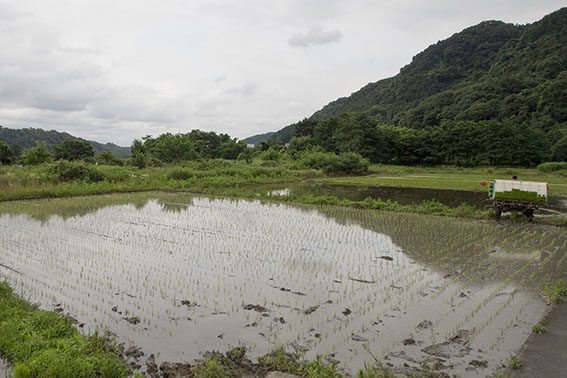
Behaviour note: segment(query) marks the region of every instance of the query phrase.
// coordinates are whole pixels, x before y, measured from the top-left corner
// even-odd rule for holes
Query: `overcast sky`
[[[239,138],[276,130],[310,115],[332,100],[348,95],[368,83],[394,75],[418,53],[428,46],[480,21],[493,19],[522,24],[534,22],[565,5],[565,0],[479,0],[473,1],[437,0],[52,0],[0,1],[0,125],[13,128],[34,127],[64,131],[88,139],[128,146],[134,138],[167,132],[182,133],[195,129],[227,133]]]

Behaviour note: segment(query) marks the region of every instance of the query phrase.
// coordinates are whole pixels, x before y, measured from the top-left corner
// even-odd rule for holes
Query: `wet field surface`
[[[402,205],[407,205],[434,200],[450,207],[457,207],[463,203],[481,210],[492,207],[492,202],[488,197],[487,192],[482,191],[476,192],[472,191],[419,188],[411,188],[376,186],[350,185],[306,182],[284,186],[276,185],[261,187],[263,191],[271,192],[276,195],[288,195],[286,194],[325,196],[336,196],[340,199],[348,199],[354,201],[361,201],[368,197],[385,201],[390,200],[395,201]],[[539,211],[544,214],[560,213],[567,214],[567,196],[550,195],[547,204]]]
[[[104,328],[116,335],[118,341],[136,349],[138,370],[144,373],[146,357],[153,354],[158,365],[166,361],[192,361],[208,350],[226,351],[232,346],[247,345],[253,358],[281,345],[313,359],[318,353],[338,362],[345,373],[352,375],[374,356],[393,368],[418,368],[425,359],[440,372],[483,378],[519,349],[547,308],[540,294],[545,284],[566,275],[567,234],[560,228],[542,225],[483,222],[345,208],[292,205],[262,201],[239,200],[166,193],[141,193],[65,199],[0,203],[0,279],[7,280],[17,293],[49,310],[55,310],[72,317],[85,333]]]

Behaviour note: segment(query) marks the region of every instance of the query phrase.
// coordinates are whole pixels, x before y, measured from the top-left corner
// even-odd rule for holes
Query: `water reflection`
[[[472,346],[461,355],[447,358],[455,366],[451,372],[465,376],[484,375],[466,370],[471,359],[487,360],[491,368],[510,355],[546,309],[536,295],[546,282],[565,275],[567,235],[559,228],[536,225],[514,225],[326,206],[319,207],[244,200],[200,197],[182,193],[139,193],[129,194],[0,204],[0,261],[21,275],[0,266],[0,276],[48,308],[57,302],[92,330],[99,326],[108,327],[123,340],[132,340],[148,354],[160,352],[160,361],[194,359],[205,349],[225,350],[241,343],[250,346],[252,355],[262,354],[280,343],[308,349],[308,357],[330,354],[354,371],[369,358],[364,348],[369,348],[382,358],[400,359],[400,351],[416,362],[431,356],[422,350],[446,341],[458,331],[466,331]],[[406,345],[401,340],[414,340]]]
[[[276,196],[283,196],[292,194],[299,195],[334,196],[340,199],[348,199],[354,201],[361,201],[368,197],[375,199],[395,201],[402,205],[421,203],[425,201],[434,200],[450,207],[457,207],[463,203],[474,207],[479,210],[483,210],[493,205],[486,192],[479,192],[459,190],[430,189],[426,188],[410,188],[377,186],[349,185],[307,182],[298,184],[280,185],[270,185],[262,186],[258,190]],[[567,213],[567,200],[565,196],[549,195],[548,204],[542,208],[557,212]]]

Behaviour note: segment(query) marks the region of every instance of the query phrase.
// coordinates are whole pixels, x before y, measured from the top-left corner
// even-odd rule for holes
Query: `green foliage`
[[[94,156],[94,150],[90,143],[86,141],[80,140],[71,139],[67,139],[59,145],[54,146],[54,155],[57,160],[62,159],[70,161],[83,159]]]
[[[358,374],[358,378],[396,378],[395,374],[390,370],[385,368],[380,364],[377,366],[373,366],[366,363],[365,362],[364,369],[359,370]]]
[[[567,295],[567,280],[559,279],[553,286],[546,284],[544,291],[544,295],[546,298],[548,304],[553,303],[559,304],[565,302],[565,298]]]
[[[299,153],[305,151],[311,150],[313,147],[313,141],[311,136],[294,136],[290,141],[286,151],[292,156],[295,157]]]
[[[93,166],[83,163],[61,161],[50,167],[49,171],[59,182],[67,182],[79,180],[92,183],[104,180],[102,173]]]
[[[275,149],[271,147],[270,147],[260,155],[263,160],[273,161],[277,161],[279,160],[280,156],[279,152]]]
[[[283,148],[283,144],[281,140],[279,139],[268,139],[268,140],[261,142],[258,148],[261,151],[267,151],[270,149],[274,150],[279,152]]]
[[[242,160],[246,161],[247,164],[250,164],[252,161],[254,154],[254,150],[250,148],[246,147],[238,156],[238,160]]]
[[[243,142],[238,142],[233,139],[224,142],[220,145],[219,150],[219,157],[224,159],[233,160],[237,159],[241,153],[248,149],[247,145]]]
[[[402,127],[388,126],[380,126],[366,115],[346,113],[318,123],[314,129],[314,136],[308,142],[321,147],[326,151],[338,153],[351,152],[358,153],[372,162],[409,165],[451,165],[466,166],[489,165],[529,166],[538,164],[549,158],[549,144],[542,131],[531,125],[520,125],[495,121],[468,122],[445,122],[438,126],[427,127],[420,130]],[[295,147],[289,152],[294,153]]]
[[[226,354],[227,358],[228,358],[234,361],[242,360],[245,357],[247,349],[244,345],[239,347],[234,347],[227,352]]]
[[[484,165],[534,166],[546,161],[567,161],[567,29],[565,21],[567,8],[563,8],[530,25],[515,25],[494,21],[482,22],[433,45],[420,53],[394,77],[371,83],[349,96],[332,102],[309,118],[286,127],[269,137],[285,142],[292,129],[294,137],[310,137],[312,144],[334,153],[355,152],[375,163],[413,165],[457,165],[466,167]],[[289,153],[295,154],[298,150],[294,145]]]
[[[4,142],[0,142],[0,164],[4,165],[8,165],[13,163],[15,159],[15,154],[11,146]]]
[[[259,359],[259,364],[267,367],[271,370],[312,378],[341,378],[342,376],[337,370],[336,364],[324,364],[322,361],[321,356],[317,356],[316,360],[310,361],[299,361],[297,355],[286,352],[283,347],[279,347]]]
[[[314,169],[320,169],[329,174],[362,174],[367,172],[369,164],[368,160],[357,154],[348,152],[337,155],[338,154],[314,151],[312,152],[308,152],[302,155],[301,160],[306,167]]]
[[[140,169],[142,169],[146,167],[147,166],[147,162],[146,155],[143,153],[136,152],[132,152],[132,156],[127,162],[127,164],[134,166]]]
[[[565,136],[556,143],[553,146],[551,151],[552,155],[552,160],[554,161],[563,162],[567,162],[567,133]]]
[[[194,130],[185,134],[176,134],[166,133],[154,138],[150,136],[143,137],[142,140],[135,139],[131,146],[131,153],[133,158],[130,163],[141,168],[148,164],[152,166],[156,166],[160,163],[176,164],[184,161],[194,161],[204,159],[215,159],[220,158],[234,160],[247,149],[246,144],[230,138],[227,134],[217,134],[213,132],[205,132],[198,130]]]
[[[510,359],[509,364],[512,369],[517,371],[522,369],[522,364],[520,360],[517,356],[512,356]]]
[[[48,131],[35,128],[30,128],[16,129],[4,128],[0,126],[0,140],[5,142],[12,146],[16,153],[36,146],[38,142],[45,144],[49,149],[52,146],[60,144],[68,139],[79,139],[67,133],[52,130]],[[129,153],[129,149],[126,147],[121,147],[111,143],[102,144],[94,141],[88,141],[93,147],[96,152],[100,152],[106,149],[121,157],[126,157]]]
[[[329,365],[323,363],[320,355],[317,355],[316,359],[312,361],[303,361],[297,373],[305,377],[320,378],[342,378],[342,374],[337,371],[337,365],[334,363]]]
[[[39,165],[45,163],[51,162],[53,159],[53,155],[49,151],[44,143],[38,142],[35,147],[31,147],[26,149],[22,152],[21,157],[22,162],[26,165]]]
[[[567,121],[566,81],[567,45],[567,32],[564,21],[567,9],[563,8],[530,25],[522,26],[493,21],[482,22],[433,45],[414,57],[411,63],[401,69],[399,74],[394,77],[371,83],[349,96],[332,102],[312,116],[317,120],[323,120],[347,112],[364,112],[380,123],[421,129],[427,126],[440,125],[443,121],[458,120],[468,121],[499,120],[521,124],[527,122],[544,128]]]
[[[0,348],[5,356],[13,365],[13,373],[15,377],[57,377],[61,378],[102,376],[107,377],[127,377],[128,371],[117,348],[111,345],[104,339],[95,335],[87,337],[80,335],[72,325],[70,320],[53,313],[39,310],[16,296],[5,282],[0,284]]]
[[[541,203],[546,203],[546,197],[539,196],[537,192],[530,192],[517,189],[512,189],[511,191],[495,192],[494,195],[496,199],[503,199],[508,200],[521,201]]]
[[[534,332],[537,334],[542,334],[547,333],[548,330],[546,324],[545,326],[545,322],[540,322],[532,327],[533,332]]]
[[[268,366],[270,370],[274,370],[293,374],[298,371],[300,364],[296,361],[298,357],[295,355],[286,352],[283,347],[279,347],[266,355],[258,359],[258,362],[262,365]]]
[[[230,376],[222,364],[215,360],[208,357],[205,362],[197,366],[195,376],[197,378],[225,378]]]
[[[547,163],[543,163],[538,165],[537,168],[539,172],[546,173],[551,173],[560,171],[564,170],[567,171],[567,162],[549,162]]]
[[[98,155],[96,161],[101,164],[108,165],[116,165],[118,166],[123,165],[123,161],[115,156],[110,150],[106,149],[105,149]]]

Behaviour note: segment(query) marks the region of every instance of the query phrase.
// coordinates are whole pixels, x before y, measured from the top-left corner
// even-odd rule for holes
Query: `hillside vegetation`
[[[357,123],[356,128],[390,126],[398,128],[398,133],[404,133],[404,129],[417,130],[434,127],[441,127],[446,130],[457,124],[459,133],[465,123],[472,129],[483,129],[487,122],[500,128],[516,128],[520,139],[533,137],[535,131],[543,143],[547,144],[547,155],[542,160],[566,161],[567,155],[567,8],[563,8],[530,25],[515,25],[497,21],[486,21],[455,34],[449,38],[432,45],[414,57],[411,63],[401,69],[398,75],[369,84],[347,97],[337,99],[316,112],[308,119],[289,126],[271,136],[287,144],[293,136],[299,137],[313,135],[303,130],[305,122],[310,121],[313,129],[318,123],[344,117],[364,119],[366,126]],[[507,158],[506,161],[496,161],[491,164],[514,164],[515,158]],[[478,131],[471,131],[461,138],[478,138]],[[492,150],[483,142],[480,148],[492,155]],[[479,145],[478,139],[469,139],[473,148]],[[484,137],[487,142],[505,144],[503,140],[493,141]],[[452,163],[434,158],[430,162],[441,163]],[[396,163],[413,163],[393,157]],[[340,136],[331,134],[328,139],[340,139]],[[498,135],[498,131],[491,130],[490,134]],[[411,159],[423,163],[421,158]],[[366,147],[358,145],[358,150]]]
[[[530,25],[525,26],[508,24],[498,21],[488,21],[466,29],[443,41],[436,43],[414,57],[411,63],[401,69],[399,74],[394,77],[369,84],[350,96],[332,102],[313,115],[314,119],[321,120],[346,112],[366,112],[381,123],[416,128],[440,124],[443,120],[493,120],[522,122],[534,122],[546,130],[558,124],[567,122],[567,8],[563,8]]]
[[[47,131],[42,129],[34,128],[13,129],[0,126],[0,141],[6,143],[12,147],[17,154],[28,148],[36,146],[37,142],[43,143],[49,147],[60,144],[66,140],[70,139],[84,141],[84,139],[76,137],[70,134],[53,130]],[[87,141],[93,148],[97,154],[107,149],[114,154],[123,157],[130,155],[130,147],[122,147],[112,143],[103,144],[95,141]]]

